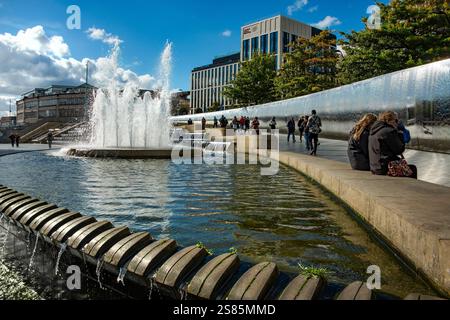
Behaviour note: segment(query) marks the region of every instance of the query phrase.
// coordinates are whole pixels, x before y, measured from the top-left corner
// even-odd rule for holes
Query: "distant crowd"
[[[417,167],[407,163],[403,155],[406,149],[406,145],[411,141],[410,133],[399,119],[398,114],[391,111],[386,111],[377,116],[373,114],[367,114],[362,117],[351,131],[348,146],[348,158],[353,169],[360,171],[369,171],[376,175],[387,175],[397,177],[409,177],[417,179]],[[296,142],[296,130],[298,127],[301,144],[305,140],[306,150],[313,156],[317,155],[319,143],[319,136],[322,131],[322,122],[315,109],[310,116],[300,116],[298,122],[292,117],[287,123],[288,135],[286,140]],[[252,120],[248,117],[243,116],[239,118],[235,116],[231,122],[231,129],[248,131],[253,128],[259,136],[260,130],[260,122],[257,116]],[[229,120],[223,115],[220,119],[214,117],[213,128],[228,128]],[[268,123],[271,130],[277,129],[277,122],[275,117]],[[205,130],[207,121],[203,117],[202,122],[202,129]],[[193,120],[189,119],[188,124],[193,124]]]

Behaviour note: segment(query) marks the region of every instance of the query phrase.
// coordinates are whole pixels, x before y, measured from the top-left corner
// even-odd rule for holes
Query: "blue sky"
[[[192,1],[173,0],[169,2],[136,0],[119,1],[55,0],[0,0],[0,36],[9,33],[14,36],[20,31],[40,25],[48,39],[57,36],[62,37],[62,42],[68,46],[70,53],[65,52],[65,57],[81,61],[85,58],[97,59],[108,54],[110,47],[101,41],[94,41],[88,37],[87,30],[93,27],[105,30],[105,33],[119,37],[123,42],[121,46],[121,66],[125,69],[129,69],[138,75],[147,74],[156,74],[159,56],[167,39],[173,42],[173,65],[172,88],[189,89],[190,70],[194,67],[210,63],[215,56],[240,51],[240,26],[278,14],[282,14],[307,23],[329,22],[334,24],[329,28],[340,31],[358,30],[362,28],[361,18],[366,16],[367,7],[375,2],[371,0],[264,0]],[[66,8],[74,3],[81,8],[81,30],[68,30],[66,26],[67,15]],[[2,95],[13,94],[8,89]],[[0,81],[0,97],[2,93]],[[43,87],[49,83],[41,83]],[[48,80],[59,79],[54,77]]]

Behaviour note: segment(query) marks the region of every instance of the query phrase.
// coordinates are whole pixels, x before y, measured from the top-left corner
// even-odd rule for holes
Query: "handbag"
[[[388,176],[395,177],[409,177],[413,176],[413,172],[409,166],[406,160],[402,157],[402,159],[394,161],[389,162],[388,167]]]

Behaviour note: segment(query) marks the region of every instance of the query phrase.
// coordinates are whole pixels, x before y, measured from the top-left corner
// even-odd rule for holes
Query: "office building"
[[[53,85],[47,88],[36,88],[23,94],[21,99],[16,102],[17,110],[17,124],[24,125],[38,123],[39,121],[71,122],[81,121],[87,119],[89,102],[93,93],[96,88],[88,84],[84,84],[79,86],[69,86]]]
[[[203,112],[207,112],[209,108],[215,106],[221,109],[225,109],[233,104],[234,102],[224,97],[223,92],[226,86],[234,79],[240,68],[240,53],[237,53],[225,56],[214,59],[212,64],[193,69],[191,75],[191,112],[196,113],[195,111],[200,109]]]

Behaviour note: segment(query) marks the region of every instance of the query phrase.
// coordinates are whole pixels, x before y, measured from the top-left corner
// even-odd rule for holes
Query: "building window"
[[[286,32],[283,32],[283,51],[284,53],[288,53],[289,51],[290,38],[290,34]]]
[[[225,84],[228,84],[229,82],[229,67],[228,66],[224,67],[226,68],[226,75],[225,82],[226,80]]]
[[[278,52],[278,32],[274,32],[270,34],[270,53],[275,54],[279,53]]]
[[[243,41],[243,60],[245,61],[250,59],[250,39],[249,41],[248,39]]]
[[[263,54],[267,54],[269,52],[268,43],[268,35],[266,34],[264,35],[262,35],[260,40],[261,52]]]
[[[298,38],[298,36],[293,34],[291,36],[291,43],[293,43],[297,42]]]
[[[236,79],[237,71],[237,64],[234,64],[233,67],[233,79]]]
[[[252,39],[252,56],[256,54],[257,52],[258,54],[259,48],[259,38],[257,37],[253,38]]]

